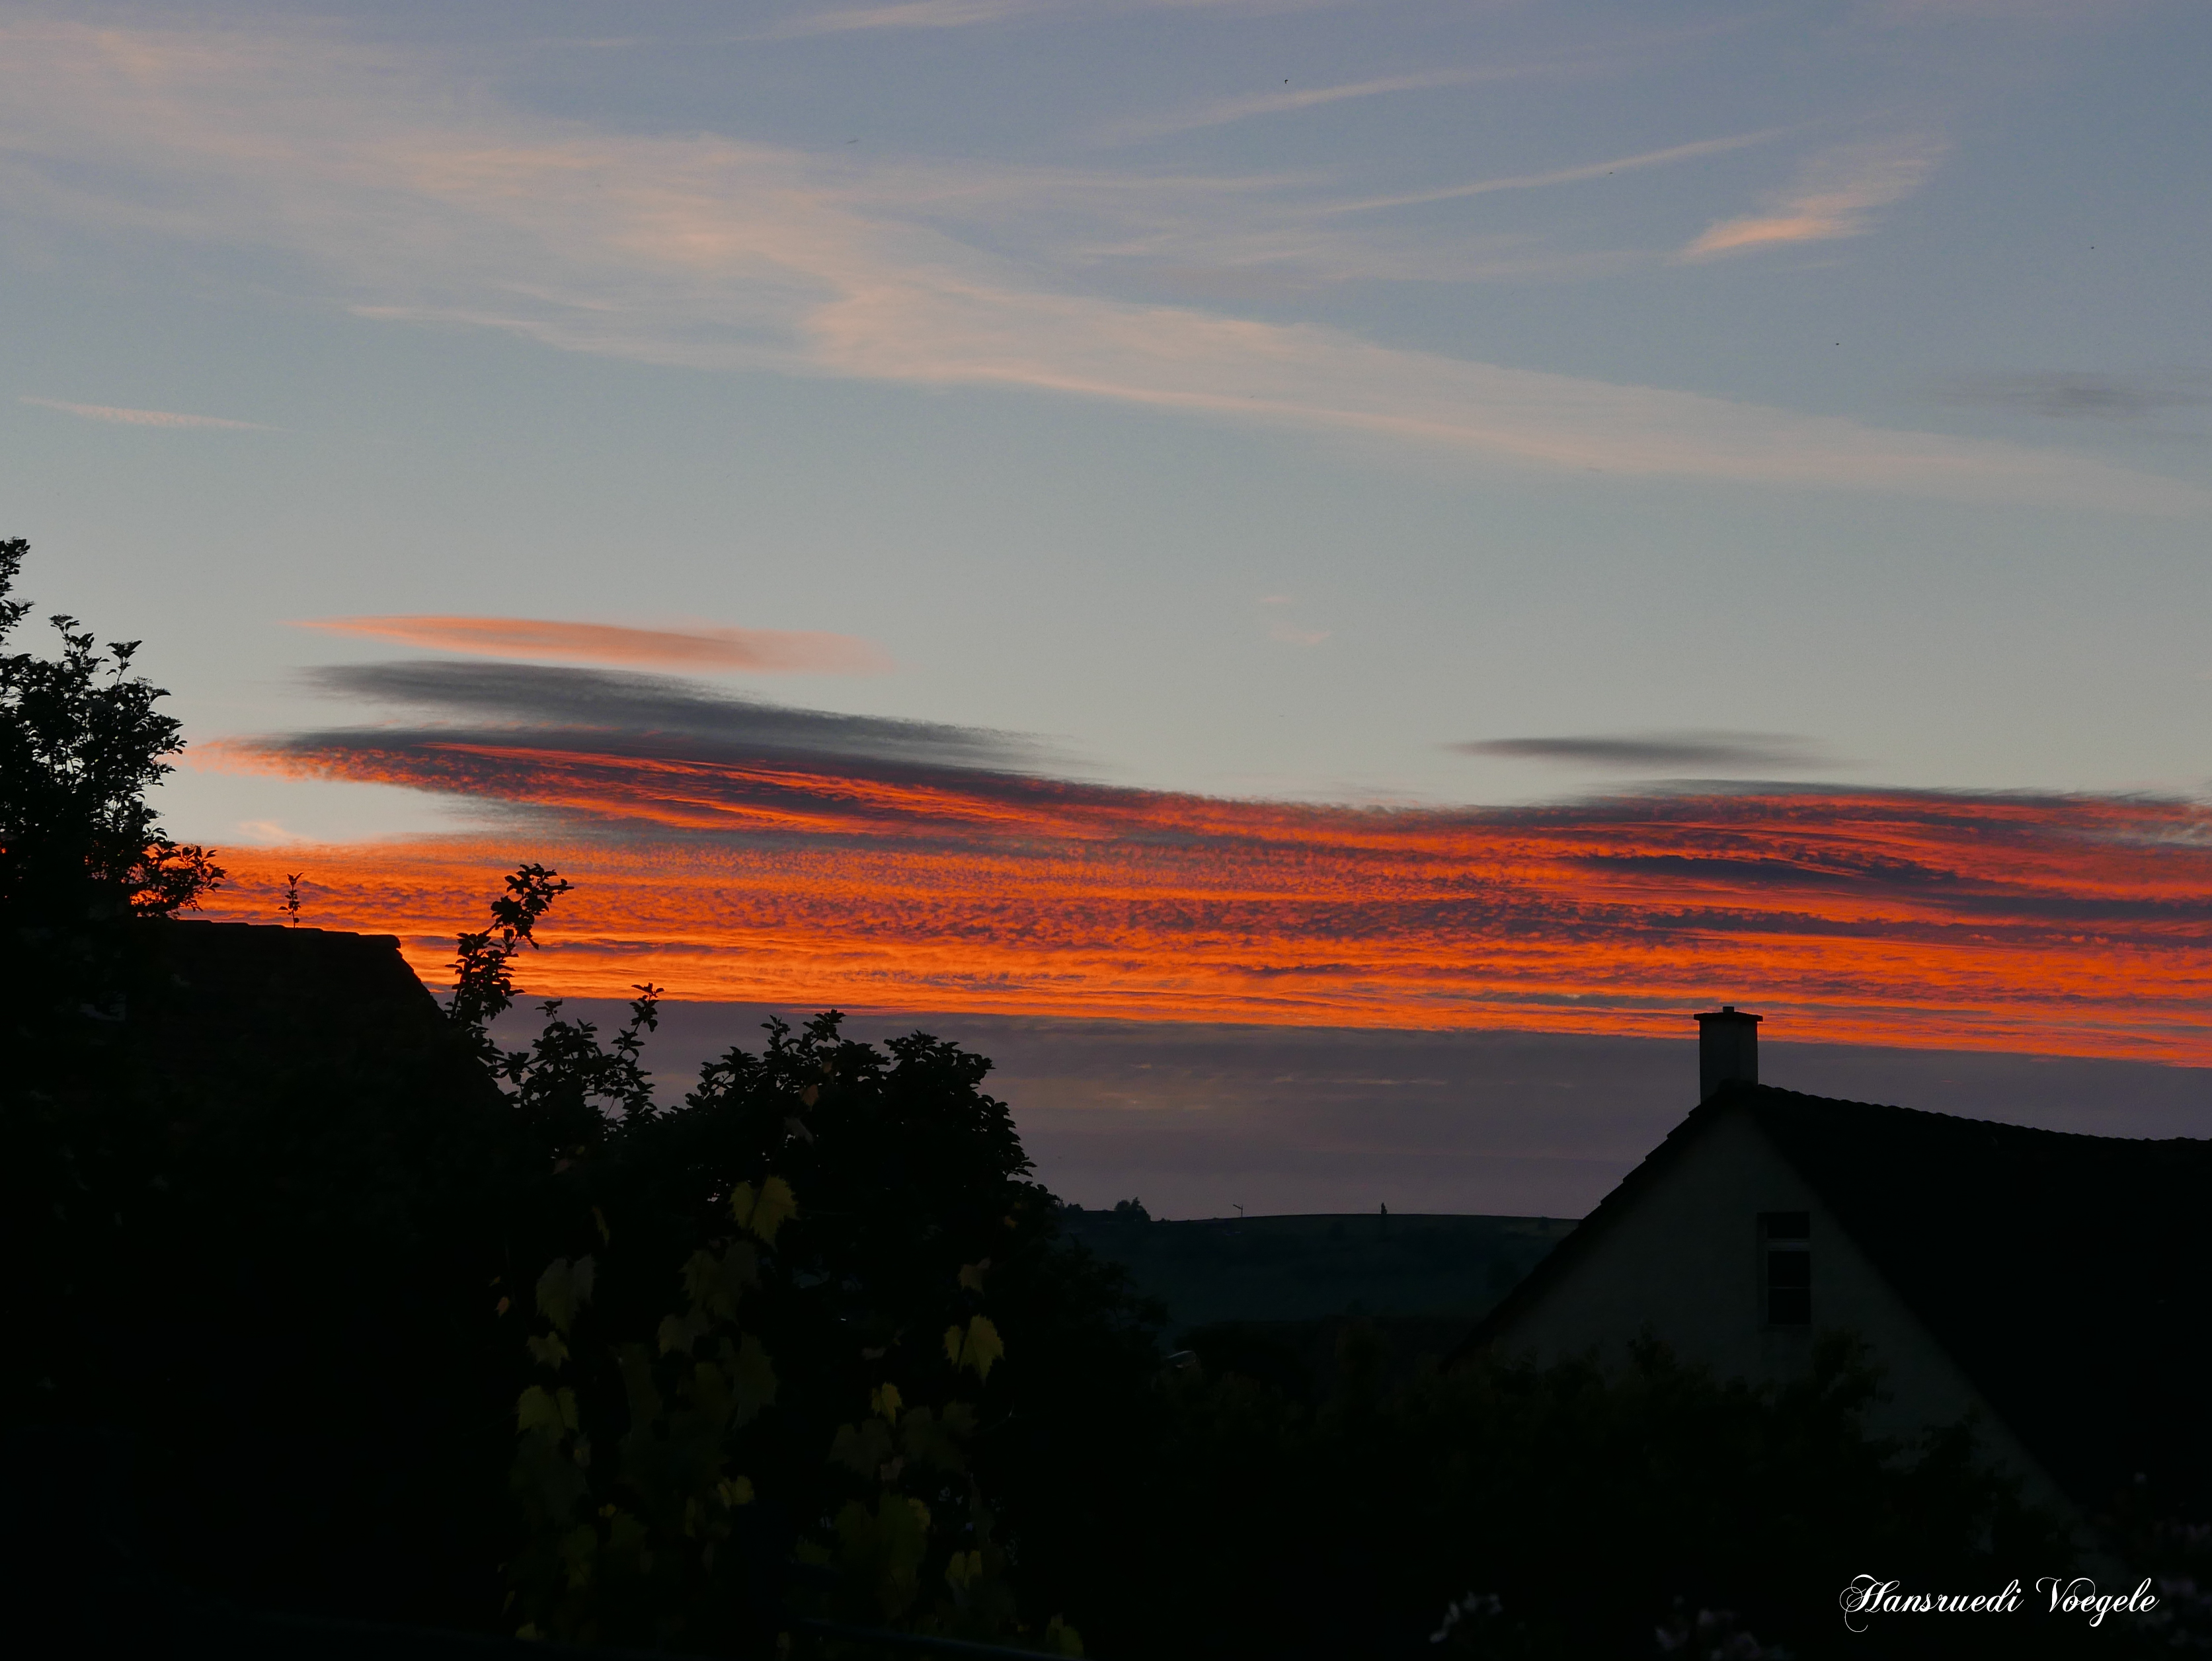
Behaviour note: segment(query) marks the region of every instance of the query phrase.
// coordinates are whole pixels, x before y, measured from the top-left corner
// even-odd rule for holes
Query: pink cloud
[[[858,637],[824,632],[707,627],[681,630],[657,630],[572,621],[462,615],[382,615],[302,620],[298,626],[425,648],[502,658],[551,658],[647,667],[745,672],[852,674],[882,673],[892,666],[879,646]]]
[[[261,423],[202,415],[88,404],[27,395],[18,398],[21,403],[55,409],[82,418],[107,423],[174,428],[210,428],[262,431],[274,430]]]
[[[1920,187],[1944,147],[1925,139],[1909,138],[1838,147],[1811,158],[1789,188],[1768,195],[1762,211],[1717,222],[1680,251],[1678,259],[1698,261],[1773,246],[1849,238],[1869,231],[1873,210],[1895,203]]]

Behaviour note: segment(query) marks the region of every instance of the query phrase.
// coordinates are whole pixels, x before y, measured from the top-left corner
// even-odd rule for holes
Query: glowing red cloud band
[[[887,655],[876,644],[856,637],[824,632],[729,628],[647,629],[585,622],[465,615],[412,615],[302,619],[295,626],[427,648],[495,657],[538,658],[684,670],[878,675],[891,667]]]
[[[485,733],[232,748],[232,764],[464,793],[528,810],[508,834],[481,837],[225,855],[236,876],[215,914],[270,919],[284,870],[307,870],[309,922],[400,934],[417,969],[439,983],[457,930],[476,925],[502,870],[526,858],[550,862],[575,881],[525,980],[550,995],[618,996],[648,978],[679,998],[1289,1024],[1676,1033],[1684,1012],[1722,998],[1759,1006],[1790,1038],[2212,1062],[2212,815],[2195,805],[2131,799],[1780,791],[1638,797],[1536,810],[1384,810],[1242,802],[1097,787],[954,768],[829,768],[819,757],[738,762],[612,753],[541,730],[497,741]]]

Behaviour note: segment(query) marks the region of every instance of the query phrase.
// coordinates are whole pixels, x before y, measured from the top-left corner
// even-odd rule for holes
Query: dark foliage
[[[7,917],[15,952],[61,938],[59,931],[128,915],[168,916],[190,906],[222,876],[203,848],[177,845],[163,833],[143,791],[171,770],[165,759],[182,749],[179,723],[154,707],[166,692],[129,672],[139,643],[112,642],[105,653],[70,616],[52,617],[61,650],[52,659],[15,650],[0,651],[0,914]],[[18,539],[0,542],[0,648],[7,647],[33,606],[13,591],[29,545]]]
[[[1154,1563],[1204,1563],[1203,1571],[1130,1576],[1107,1608],[1080,1607],[1101,1652],[1170,1657],[1382,1657],[1431,1653],[1448,1606],[1474,1601],[1451,1625],[1453,1652],[1529,1658],[1650,1655],[1675,1608],[1730,1611],[1735,1630],[1807,1658],[1847,1652],[1836,1602],[1839,1589],[1869,1564],[1893,1564],[1920,1585],[1994,1589],[2027,1565],[2073,1561],[2051,1524],[2023,1508],[2013,1487],[1975,1465],[1963,1431],[1909,1449],[1867,1433],[1863,1416],[1878,1384],[1844,1340],[1826,1344],[1810,1377],[1776,1391],[1718,1381],[1649,1345],[1618,1371],[1580,1362],[1541,1370],[1486,1360],[1444,1373],[1430,1368],[1395,1393],[1379,1387],[1388,1359],[1370,1331],[1346,1334],[1337,1392],[1317,1406],[1218,1362],[1174,1373],[1164,1443],[1126,1499]],[[1882,1654],[1915,1653],[1916,1633],[1890,1631]],[[2028,1654],[2038,1632],[2024,1622],[2003,1634]]]
[[[505,880],[505,892],[491,902],[492,926],[487,930],[464,933],[458,937],[453,985],[447,1011],[456,1024],[477,1034],[489,1061],[499,1058],[486,1034],[489,1024],[512,1006],[515,995],[511,961],[524,944],[535,948],[534,927],[561,894],[569,891],[571,885],[543,865],[526,863]]]
[[[708,1067],[682,1107],[616,1120],[560,1173],[570,1232],[540,1248],[550,1260],[591,1264],[591,1299],[547,1382],[573,1385],[580,1440],[594,1450],[582,1481],[609,1525],[575,1539],[605,1596],[535,1597],[572,1631],[631,1641],[766,1645],[780,1608],[1006,1638],[1042,1630],[1048,1604],[1020,1610],[1004,1587],[1009,1546],[1048,1562],[1070,1481],[1091,1465],[1101,1405],[1139,1397],[1158,1356],[1146,1315],[1121,1287],[1120,1273],[1058,1242],[1049,1195],[1032,1183],[1006,1107],[979,1088],[989,1062],[921,1034],[877,1047],[845,1040],[834,1012],[795,1030],[775,1021],[759,1052],[734,1049]],[[698,1431],[700,1411],[665,1415],[688,1385],[682,1369],[725,1340],[729,1393],[758,1392],[773,1368],[773,1403],[725,1423],[712,1447],[675,1454]],[[796,1197],[797,1211],[765,1241],[732,1227],[731,1199],[774,1185]],[[699,1561],[669,1483],[689,1482],[722,1558]],[[731,1312],[678,1316],[684,1287],[727,1281]],[[1006,1347],[975,1367],[957,1362],[947,1335],[975,1336],[977,1321]],[[883,1534],[884,1519],[906,1519],[911,1498],[930,1520],[905,1542]],[[792,1567],[812,1554],[837,1567],[821,1585]],[[712,1497],[741,1476],[746,1499],[717,1512]],[[543,1474],[531,1467],[526,1505],[542,1505]],[[509,1317],[518,1349],[530,1312]],[[659,1603],[639,1595],[658,1576]]]

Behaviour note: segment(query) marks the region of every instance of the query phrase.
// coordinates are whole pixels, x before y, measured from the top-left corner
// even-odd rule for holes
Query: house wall
[[[1553,1359],[1593,1351],[1618,1361],[1630,1341],[1647,1329],[1686,1359],[1708,1366],[1722,1376],[1777,1381],[1808,1372],[1815,1334],[1845,1328],[1867,1341],[1882,1367],[1885,1399],[1869,1408],[1869,1426],[1880,1434],[1905,1435],[1979,1412],[1985,1452],[2024,1478],[2030,1498],[2064,1511],[2057,1488],[1989,1409],[1973,1387],[1747,1113],[1722,1112],[1609,1224],[1492,1340],[1499,1350]],[[1808,1212],[1811,1227],[1812,1327],[1767,1325],[1761,1303],[1761,1212]]]

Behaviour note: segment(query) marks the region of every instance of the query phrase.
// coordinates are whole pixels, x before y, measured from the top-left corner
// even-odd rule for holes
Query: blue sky
[[[1501,738],[1780,734],[1784,776],[1903,786],[2201,792],[2212,676],[2204,157],[2212,11],[2199,4],[1906,1],[1815,6],[916,3],[879,7],[568,4],[8,8],[0,68],[0,264],[7,285],[0,447],[11,530],[33,538],[33,592],[148,645],[196,739],[299,724],[298,667],[360,658],[360,642],[285,626],[326,615],[438,614],[841,633],[877,644],[889,673],[733,676],[741,690],[812,706],[1042,734],[1068,772],[1125,784],[1349,801],[1508,802],[1613,786],[1636,766],[1449,749]],[[178,829],[223,843],[437,825],[442,810],[408,791],[186,773],[171,788]]]
[[[1193,0],[893,0],[893,4],[214,4],[0,6],[0,533],[33,539],[29,592],[144,649],[204,764],[164,787],[171,827],[266,866],[229,897],[258,918],[300,844],[317,921],[398,928],[432,967],[483,875],[459,857],[407,894],[404,926],[362,898],[405,862],[343,854],[398,833],[603,834],[610,813],[488,763],[471,794],[374,759],[435,743],[470,708],[379,703],[377,688],[508,684],[469,657],[679,674],[737,698],[732,731],[849,734],[875,761],[766,749],[832,802],[908,755],[1009,767],[1162,825],[1209,818],[1141,791],[1443,809],[1469,847],[1510,822],[1474,810],[1595,796],[1637,848],[1693,802],[1771,781],[1607,903],[1567,906],[1620,981],[1580,1036],[1560,1011],[1585,991],[1528,984],[1553,1034],[1390,1032],[1387,1009],[1297,1032],[1232,987],[1294,985],[1340,955],[1420,954],[1297,859],[1273,864],[1283,926],[1238,875],[1243,842],[1158,844],[1200,873],[1146,957],[1103,891],[1077,961],[1021,928],[991,946],[1037,949],[1036,988],[962,989],[960,931],[1013,900],[990,886],[778,917],[772,882],[670,961],[734,999],[804,998],[811,961],[874,962],[886,916],[908,915],[917,969],[883,1001],[992,1051],[1049,1182],[1088,1203],[1141,1192],[1162,1209],[1581,1209],[1688,1104],[1686,1046],[1662,1043],[1711,991],[1769,1010],[1776,1082],[2091,1131],[2201,1132],[2202,1073],[2109,1055],[2187,1053],[2207,961],[2197,862],[2212,775],[2212,349],[2204,324],[2212,8],[2190,0],[1845,0],[1790,6]],[[1482,923],[1468,899],[1525,876],[1469,854],[1424,903],[1462,978],[1556,939]],[[1052,1020],[1043,992],[1111,1004],[1115,961],[1161,991],[1206,955],[1231,966],[1194,1022]],[[635,882],[689,882],[707,846],[642,838],[590,903],[682,931]],[[925,814],[793,848],[830,873],[940,847]],[[661,1068],[674,1081],[760,1013],[735,1001],[677,1009]],[[2072,1058],[1944,1052],[1978,1029],[2014,1035],[2075,998]],[[754,773],[699,751],[696,777],[652,811],[744,813]],[[680,737],[532,731],[550,754],[684,756]],[[1086,844],[1024,833],[990,856],[1083,864]],[[623,683],[607,706],[701,708],[696,689]],[[2154,1004],[2161,1051],[2088,1029]],[[346,766],[241,770],[250,755],[353,756]],[[601,918],[614,986],[642,949]],[[736,870],[752,846],[738,829],[707,851]],[[556,946],[532,972],[594,979]],[[1437,1003],[1414,1025],[1496,1024]]]

